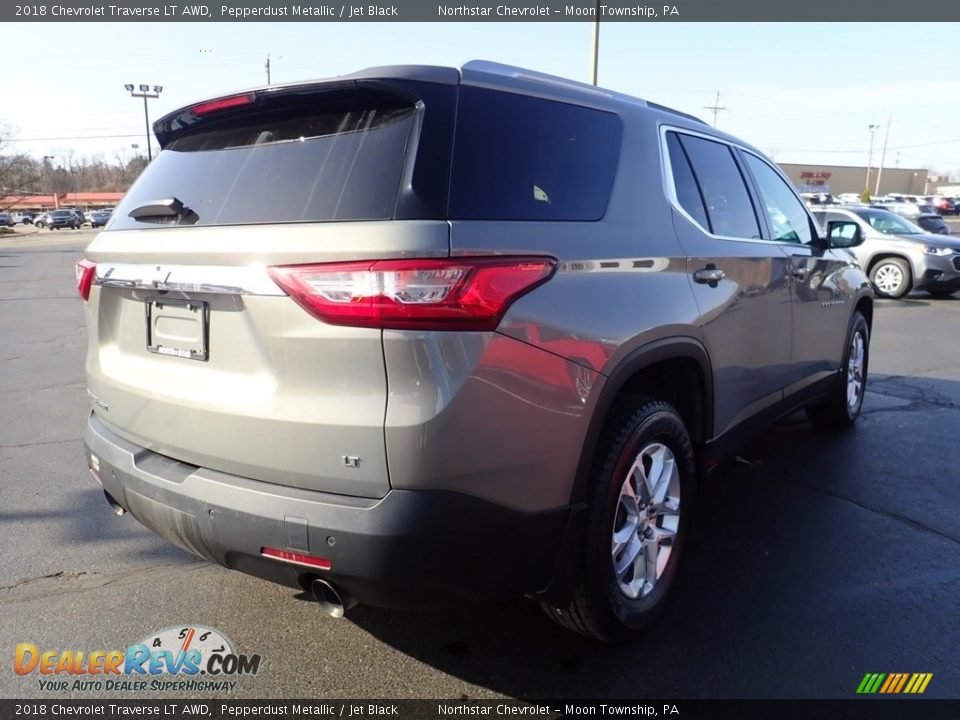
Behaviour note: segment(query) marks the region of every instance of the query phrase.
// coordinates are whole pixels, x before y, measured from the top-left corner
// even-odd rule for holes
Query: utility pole
[[[870,144],[868,156],[868,161],[866,171],[866,176],[864,193],[869,194],[870,176],[872,167],[872,156],[875,132],[880,126],[875,124],[871,124],[867,127],[870,133]]]
[[[600,0],[595,0],[594,9],[594,19],[592,31],[592,43],[591,52],[592,56],[591,75],[591,82],[596,87],[598,83],[598,68],[600,19],[599,17],[600,9]]]
[[[874,195],[880,195],[880,185],[884,163],[889,137],[890,127],[892,120],[892,116],[888,117],[888,121],[885,133],[884,142],[879,165]]]
[[[712,125],[715,129],[717,125],[717,116],[719,111],[724,111],[728,109],[724,106],[719,105],[720,96],[720,92],[718,89],[716,96],[715,102],[713,106],[704,106],[703,105],[704,109],[712,110],[713,114],[713,120]]]
[[[901,155],[900,151],[897,151],[896,156],[895,163],[895,167],[899,169],[900,161],[900,155]]]
[[[268,53],[267,57],[264,68],[265,68],[267,81],[267,85],[271,85],[271,65],[270,56]]]

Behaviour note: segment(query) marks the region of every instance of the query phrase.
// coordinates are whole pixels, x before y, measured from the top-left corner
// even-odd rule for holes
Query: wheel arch
[[[700,446],[713,436],[713,384],[712,367],[707,350],[699,340],[686,336],[675,336],[661,339],[635,349],[624,358],[608,373],[593,407],[587,431],[581,452],[571,495],[571,504],[582,502],[585,496],[593,459],[601,432],[611,418],[619,401],[632,396],[645,396],[666,401],[675,406],[687,426],[695,447]],[[694,394],[678,395],[678,382],[694,389]]]
[[[655,341],[635,349],[619,362],[608,374],[592,405],[592,411],[576,472],[570,498],[571,510],[548,586],[539,595],[551,602],[561,604],[570,598],[575,581],[575,570],[581,547],[587,513],[586,501],[594,457],[602,431],[614,415],[619,400],[635,395],[646,395],[669,402],[676,407],[677,402],[662,382],[667,378],[678,380],[694,381],[696,390],[696,403],[682,402],[677,409],[691,433],[695,451],[712,437],[714,397],[712,367],[707,350],[699,340],[688,336],[674,336]]]
[[[898,259],[904,261],[908,266],[911,273],[912,279],[916,278],[916,271],[912,261],[907,254],[900,253],[893,251],[882,251],[871,257],[865,271],[869,277],[876,265],[883,260],[890,259]]]

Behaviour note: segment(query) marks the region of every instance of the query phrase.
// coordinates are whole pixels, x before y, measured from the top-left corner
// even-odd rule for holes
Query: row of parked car
[[[960,290],[960,239],[943,237],[944,233],[934,233],[915,222],[916,218],[908,218],[882,205],[837,205],[812,207],[812,214],[825,230],[830,222],[854,223],[859,227],[863,242],[848,249],[872,282],[877,297],[901,298],[913,290],[923,291],[935,297],[946,297]],[[937,216],[939,223],[946,224]]]
[[[906,219],[926,232],[947,235],[951,233],[950,228],[943,219],[942,215],[955,215],[954,202],[960,209],[960,199],[942,196],[918,196],[894,194],[872,198],[869,204],[863,203],[858,195],[851,193],[846,193],[836,196],[826,193],[802,193],[801,195],[809,207],[813,210],[842,206],[851,207],[865,207],[888,210]]]
[[[104,227],[112,216],[112,208],[108,208],[85,211],[73,208],[66,208],[38,214],[29,212],[16,212],[10,213],[0,212],[0,226],[11,227],[18,224],[33,225],[38,228],[47,228],[52,230],[64,228],[71,228],[78,229],[85,225],[89,225],[93,228]]]

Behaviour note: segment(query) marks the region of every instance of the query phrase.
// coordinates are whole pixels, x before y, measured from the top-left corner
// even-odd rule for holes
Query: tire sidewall
[[[626,441],[616,450],[616,460],[605,467],[601,475],[603,492],[598,494],[591,510],[591,535],[588,542],[587,569],[588,582],[602,611],[608,614],[605,623],[613,633],[642,629],[652,621],[664,604],[664,600],[675,580],[688,533],[695,486],[695,472],[692,447],[680,417],[667,406],[660,404],[656,411],[636,422]],[[681,489],[681,511],[677,534],[667,567],[654,588],[648,595],[635,599],[628,598],[619,589],[611,558],[611,540],[620,491],[628,470],[642,448],[653,443],[662,443],[670,449],[677,463]]]
[[[859,417],[864,402],[867,385],[870,355],[869,346],[870,336],[868,327],[865,318],[860,312],[856,312],[853,317],[847,337],[846,346],[843,356],[840,388],[839,391],[841,395],[844,408],[851,423]],[[864,362],[862,374],[862,385],[858,404],[855,409],[851,409],[847,400],[846,392],[848,379],[848,368],[854,335],[858,332],[862,334],[864,345]]]
[[[876,263],[871,272],[871,282],[876,293],[882,297],[896,299],[902,297],[907,294],[910,290],[912,282],[912,274],[909,265],[899,258],[886,258]],[[896,292],[889,293],[882,290],[877,286],[875,279],[881,268],[889,265],[897,267],[901,273],[903,278],[901,284]]]

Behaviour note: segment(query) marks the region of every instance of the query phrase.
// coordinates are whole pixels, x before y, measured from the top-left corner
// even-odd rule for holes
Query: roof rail
[[[466,77],[473,76],[489,76],[544,84],[556,88],[562,88],[570,91],[608,98],[648,107],[673,114],[703,125],[707,124],[700,118],[674,109],[633,96],[597,87],[593,85],[523,68],[482,60],[473,60],[463,65],[461,73]]]
[[[647,102],[648,107],[659,110],[671,113],[672,114],[677,115],[700,124],[707,125],[705,121],[693,115],[676,110],[667,106],[651,102]]]

